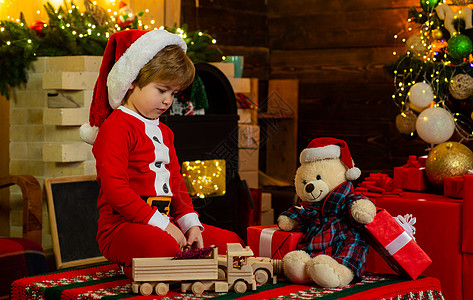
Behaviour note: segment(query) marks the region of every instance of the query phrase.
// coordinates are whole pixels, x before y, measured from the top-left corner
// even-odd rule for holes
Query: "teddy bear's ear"
[[[359,178],[361,174],[361,170],[360,169],[356,167],[351,167],[353,168],[348,169],[346,173],[346,176],[347,180],[351,180],[349,181],[355,180]]]

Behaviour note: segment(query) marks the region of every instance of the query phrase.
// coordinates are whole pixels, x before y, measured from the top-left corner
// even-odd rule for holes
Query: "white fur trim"
[[[352,168],[347,170],[346,175],[347,180],[355,180],[359,178],[361,174],[361,170],[359,168],[355,167]]]
[[[163,230],[164,231],[170,222],[169,217],[156,210],[155,212],[149,221],[148,224],[152,226],[157,227]]]
[[[303,163],[313,162],[313,161],[332,158],[340,158],[341,151],[339,146],[335,145],[329,145],[325,146],[316,148],[307,148],[302,151],[300,155],[300,162]]]
[[[184,40],[179,36],[164,30],[152,30],[144,34],[131,44],[114,65],[108,74],[107,81],[109,103],[112,109],[116,109],[121,103],[121,102],[129,88],[138,75],[139,71],[160,51],[165,47],[169,45],[178,45],[185,51],[187,50],[187,46]]]
[[[93,127],[91,127],[89,123],[85,123],[80,127],[80,131],[79,133],[82,140],[91,145],[93,145],[97,136],[99,128],[95,126]]]
[[[188,213],[177,220],[177,222],[183,233],[186,233],[190,228],[195,226],[199,227],[202,232],[205,229],[199,220],[197,213]]]

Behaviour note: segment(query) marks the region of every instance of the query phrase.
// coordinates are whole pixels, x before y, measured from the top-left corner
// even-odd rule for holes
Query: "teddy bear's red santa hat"
[[[348,169],[346,173],[346,178],[349,180],[356,180],[361,175],[361,171],[359,168],[355,167],[348,147],[345,141],[339,139],[328,137],[323,137],[314,139],[309,143],[308,147],[301,152],[300,156],[300,160],[301,164],[306,163],[313,162],[318,160],[329,159],[339,159],[346,165]]]

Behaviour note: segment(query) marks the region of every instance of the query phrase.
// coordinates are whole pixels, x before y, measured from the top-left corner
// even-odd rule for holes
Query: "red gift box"
[[[393,178],[395,186],[406,190],[419,191],[423,191],[427,189],[428,185],[428,180],[425,171],[425,164],[426,156],[419,157],[417,160],[416,156],[409,156],[407,163],[403,166],[394,168],[394,174]]]
[[[388,176],[388,175],[380,173],[372,173],[362,181],[355,189],[355,193],[361,194],[369,198],[375,203],[376,198],[387,197],[397,198],[401,197],[403,193],[402,189],[395,187],[393,183],[393,179]]]
[[[247,228],[247,245],[253,250],[255,257],[267,257],[275,259],[281,259],[289,252],[295,250],[298,242],[302,236],[302,232],[288,232],[280,230],[277,225],[270,225],[268,226],[251,226]]]
[[[453,177],[444,177],[443,182],[444,180],[444,196],[454,198],[464,199],[464,191],[463,193],[464,185],[464,177],[462,176],[457,176]]]
[[[365,226],[367,230],[371,245],[396,272],[402,275],[407,275],[413,279],[417,278],[432,262],[430,258],[420,247],[415,241],[405,230],[384,208],[377,213],[373,221]]]

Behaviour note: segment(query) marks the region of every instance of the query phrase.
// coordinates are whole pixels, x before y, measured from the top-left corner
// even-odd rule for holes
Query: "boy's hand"
[[[192,227],[186,232],[187,242],[187,246],[191,246],[194,248],[203,248],[203,240],[200,228],[201,227],[195,226],[193,227]]]
[[[169,233],[177,242],[179,244],[180,248],[184,248],[182,247],[186,246],[186,239],[184,235],[180,229],[177,226],[170,222],[166,228],[165,227],[165,231]]]

